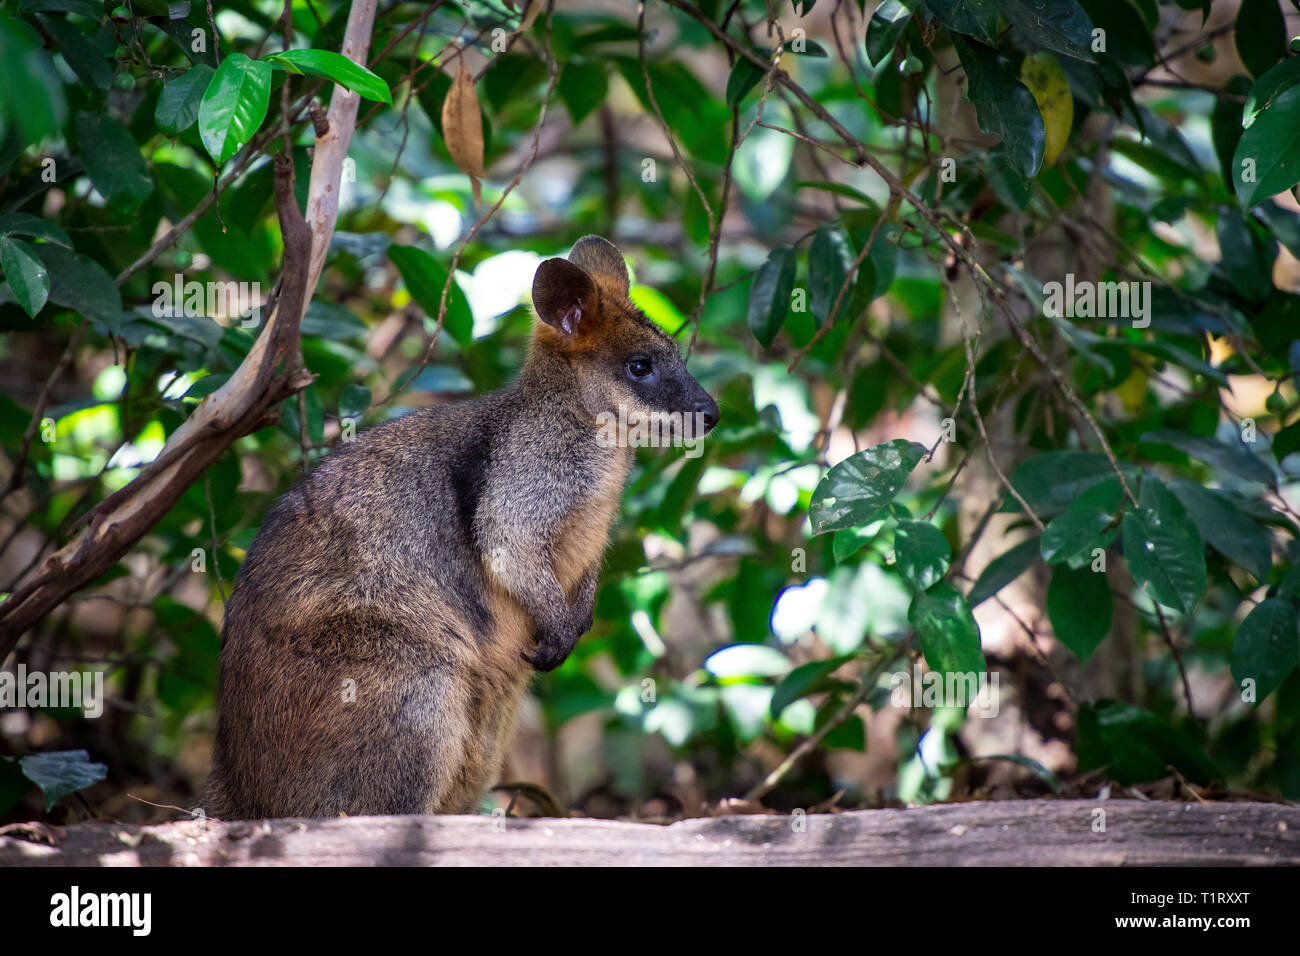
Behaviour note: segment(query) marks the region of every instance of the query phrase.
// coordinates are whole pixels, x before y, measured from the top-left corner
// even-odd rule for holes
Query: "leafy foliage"
[[[121,713],[102,734],[66,708],[7,724],[1,799],[12,805],[34,781],[46,799],[11,812],[33,813],[104,776],[79,747],[111,766],[115,783],[165,774],[176,803],[196,785],[211,727],[222,602],[267,508],[301,471],[367,424],[508,382],[527,346],[529,282],[537,263],[590,231],[609,235],[630,255],[636,304],[682,342],[724,416],[701,457],[652,448],[638,457],[602,580],[594,629],[563,668],[537,681],[541,731],[583,744],[549,784],[590,812],[695,812],[703,800],[771,789],[759,783],[801,739],[816,738],[816,755],[783,772],[773,802],[809,806],[847,787],[849,800],[945,798],[966,755],[1054,791],[1085,770],[1129,784],[1165,777],[1300,796],[1300,520],[1295,492],[1300,466],[1300,64],[1277,1],[1247,0],[1228,18],[1207,4],[1124,0],[891,0],[875,5],[652,2],[638,17],[520,3],[395,4],[377,24],[364,66],[339,53],[349,4],[291,2],[287,45],[278,1],[235,0],[210,22],[204,4],[2,3],[0,12],[0,447],[5,455],[0,587],[14,592],[90,511],[146,469],[197,405],[228,382],[259,337],[258,312],[210,293],[253,281],[264,304],[284,250],[273,198],[272,157],[287,150],[304,206],[317,134],[307,104],[346,90],[360,110],[324,276],[302,326],[302,361],[315,380],[267,425],[232,444],[117,566],[26,634],[15,657],[36,667],[103,667]],[[992,724],[959,701],[895,707],[889,673],[914,665],[942,675],[999,674],[1004,707]],[[869,711],[872,746],[892,746],[892,775],[870,779],[836,752],[865,750]],[[1009,756],[995,721],[1018,721],[1042,746]],[[1048,744],[1059,736],[1073,756],[1052,764]],[[35,740],[74,752],[31,754]]]

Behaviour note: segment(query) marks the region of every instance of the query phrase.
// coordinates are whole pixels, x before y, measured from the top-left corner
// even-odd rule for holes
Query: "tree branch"
[[[163,517],[187,489],[236,439],[275,422],[274,405],[310,384],[311,374],[286,360],[298,346],[300,323],[322,271],[337,217],[342,170],[357,115],[358,95],[336,85],[328,114],[329,130],[316,144],[305,220],[295,201],[292,157],[282,153],[276,156],[275,177],[276,204],[285,246],[280,295],[253,348],[224,385],[206,398],[170,437],[161,454],[128,485],[93,508],[84,529],[50,558],[0,606],[0,661],[10,653],[24,632],[70,595],[105,572]],[[355,62],[365,63],[378,0],[353,0],[341,52]]]

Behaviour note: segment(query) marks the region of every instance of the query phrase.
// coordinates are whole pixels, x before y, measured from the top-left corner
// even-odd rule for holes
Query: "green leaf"
[[[486,103],[496,112],[512,112],[516,106],[528,103],[530,109],[537,109],[539,94],[547,85],[547,71],[541,60],[537,56],[515,53],[505,53],[493,58],[493,66],[484,74],[481,86],[476,88],[479,94],[480,106]],[[557,85],[563,81],[563,76],[572,64],[564,63]],[[575,79],[582,80],[581,71]]]
[[[1107,44],[1106,56],[1122,67],[1148,67],[1154,64],[1155,56],[1155,47],[1152,28],[1148,27],[1138,9],[1128,0],[1079,0],[1094,28],[1104,30]]]
[[[1264,349],[1287,351],[1295,335],[1294,329],[1300,321],[1300,296],[1276,289],[1264,306],[1248,317],[1252,328],[1259,343]],[[1288,452],[1279,453],[1276,449],[1286,431],[1294,427],[1294,423],[1277,434],[1274,443],[1274,455],[1280,461]]]
[[[867,535],[865,528],[851,527],[836,531],[833,535],[832,544],[834,557],[837,564],[841,564],[858,552],[873,539],[873,535]]]
[[[1081,663],[1085,663],[1109,631],[1113,613],[1113,600],[1105,572],[1094,572],[1088,567],[1073,569],[1067,566],[1055,567],[1047,592],[1046,607],[1055,635],[1074,655]]]
[[[873,618],[873,609],[864,592],[863,585],[865,581],[878,579],[884,576],[878,565],[863,561],[855,567],[843,566],[835,568],[827,578],[828,587],[814,607],[816,630],[820,640],[835,653],[847,654],[857,649],[871,626]],[[812,588],[803,591],[803,597],[807,600]],[[800,593],[789,589],[786,593],[792,596]]]
[[[895,536],[895,546],[896,562],[899,573],[917,589],[923,591],[940,581],[948,569],[951,557],[951,549],[947,539],[940,529],[925,521],[899,521]]]
[[[1300,598],[1300,562],[1290,566],[1280,582],[1275,596],[1287,598]]]
[[[1208,18],[1211,11],[1213,0],[1173,0],[1180,9],[1189,10],[1199,10],[1202,15],[1202,27]],[[1148,16],[1148,23],[1152,22]],[[1151,0],[1145,0],[1145,2],[1151,2]]]
[[[561,727],[569,721],[584,714],[607,709],[611,702],[611,695],[587,675],[566,668],[553,675],[555,694],[552,698],[548,693],[547,708],[547,729]]]
[[[1257,206],[1256,213],[1262,217],[1275,238],[1295,256],[1300,259],[1300,214],[1281,208],[1276,202],[1268,201]],[[1296,57],[1296,62],[1300,63],[1300,57]]]
[[[790,671],[775,687],[771,701],[769,715],[774,720],[779,719],[782,712],[792,703],[825,688],[831,674],[852,659],[852,655],[842,655],[828,659],[813,661],[799,666]]]
[[[669,484],[654,514],[654,519],[660,527],[675,534],[682,526],[682,522],[688,506],[695,496],[699,480],[705,469],[707,460],[703,457],[685,460],[681,469]]]
[[[1239,75],[1233,78],[1234,82],[1239,79],[1246,81],[1246,100],[1240,111],[1237,134],[1240,135],[1242,129],[1252,125],[1262,111],[1267,109],[1288,90],[1300,83],[1300,57],[1287,59],[1273,67],[1258,78],[1253,84]]]
[[[1113,515],[1118,513],[1124,500],[1123,489],[1117,477],[1111,476],[1081,491],[1071,505],[1070,510],[1100,509]]]
[[[868,60],[874,66],[879,65],[892,50],[909,23],[915,1],[883,0],[876,8],[867,26],[865,37],[865,47]]]
[[[1158,162],[1146,163],[1158,172],[1176,178],[1183,175],[1200,179],[1202,175],[1201,165],[1179,130],[1160,116],[1143,106],[1139,106],[1137,111],[1142,123],[1142,130],[1144,138],[1153,150],[1152,154]],[[1176,168],[1172,170],[1165,168],[1171,164]]]
[[[1255,305],[1259,305],[1269,298],[1274,288],[1271,276],[1271,252],[1266,260],[1257,247],[1258,243],[1240,210],[1226,207],[1219,211],[1216,227],[1216,234],[1220,250],[1220,268],[1243,298]]]
[[[1229,388],[1227,377],[1220,369],[1202,361],[1200,357],[1176,346],[1158,341],[1138,341],[1130,340],[1129,345],[1134,349],[1156,356],[1165,361],[1171,362],[1197,374],[1203,375],[1225,388]]]
[[[795,55],[826,59],[829,55],[827,49],[815,41],[804,38],[802,42],[804,49],[798,49],[799,44],[796,42],[787,43],[786,51]]]
[[[63,797],[105,779],[107,775],[107,767],[103,764],[90,762],[88,753],[84,750],[75,750],[24,755],[19,761],[23,774],[41,789],[47,813]]]
[[[727,107],[738,107],[754,87],[760,84],[767,70],[746,56],[739,56],[727,78]],[[796,55],[822,57],[827,56],[826,49],[809,39],[804,39],[805,50],[792,49],[792,42],[786,40],[784,52]],[[772,61],[772,52],[770,47],[754,47],[753,51],[761,60]]]
[[[803,180],[796,183],[794,187],[795,191],[806,188],[810,188],[824,191],[847,197],[867,207],[876,208],[873,200],[860,190],[848,185],[832,182]]]
[[[111,86],[113,77],[107,58],[91,38],[63,17],[40,15],[38,19],[44,29],[54,40],[61,55],[84,86],[104,92]]]
[[[686,65],[675,61],[657,62],[652,60],[646,65],[657,103],[670,129],[691,154],[707,162],[722,166],[727,160],[728,149],[726,136],[721,133],[730,124],[731,112],[715,98]],[[640,61],[635,56],[611,58],[645,109],[653,114]]]
[[[1032,510],[1041,517],[1047,517],[1065,511],[1081,493],[1101,481],[1115,477],[1115,472],[1105,454],[1064,450],[1041,453],[1023,461],[1012,474],[1010,481]],[[1019,503],[1009,495],[1002,510],[1011,511],[1019,510]]]
[[[1289,455],[1300,450],[1300,421],[1297,421],[1279,431],[1274,437],[1271,449],[1276,459],[1280,462]]]
[[[183,75],[166,83],[161,92],[155,110],[155,121],[164,133],[175,136],[185,131],[197,120],[202,100],[215,73],[212,67],[201,63],[195,65]]]
[[[306,416],[307,436],[314,445],[319,446],[324,442],[324,410],[318,388],[313,385],[303,391]],[[285,430],[297,440],[302,434],[302,426],[297,402],[283,402],[280,407],[281,416],[280,423]]]
[[[830,750],[840,749],[860,752],[865,752],[867,747],[866,742],[865,725],[860,715],[854,714],[840,724],[829,731],[823,739],[823,748]]]
[[[339,418],[345,418],[360,419],[370,407],[371,401],[371,392],[369,388],[356,384],[348,384],[342,391],[339,403]]]
[[[442,292],[449,273],[430,253],[416,247],[393,244],[389,246],[388,256],[397,268],[412,297],[431,319],[436,321],[440,307]],[[454,281],[448,291],[445,324],[447,330],[454,340],[463,346],[471,343],[473,335],[473,318],[463,293]]]
[[[970,607],[974,608],[1014,581],[1037,562],[1040,556],[1040,538],[1034,537],[1020,543],[993,560],[987,565],[968,593],[967,599]]]
[[[1046,135],[1041,114],[1032,93],[1021,81],[1017,72],[1007,59],[989,47],[954,36],[953,42],[968,80],[967,96],[975,107],[979,128],[984,132],[999,137],[1012,170],[1027,180],[1036,176],[1043,162],[1046,144]]]
[[[291,73],[317,76],[329,79],[367,99],[390,104],[392,100],[389,88],[382,78],[342,54],[328,50],[308,49],[297,49],[266,54],[262,59],[277,69],[283,69]]]
[[[32,784],[23,774],[17,759],[13,757],[0,756],[0,813],[6,813],[21,800],[30,789]]]
[[[14,213],[0,216],[0,236],[9,235],[20,235],[44,239],[71,249],[72,243],[66,231],[58,224],[27,213]]]
[[[252,60],[242,53],[230,53],[221,63],[202,97],[198,117],[200,134],[205,148],[218,165],[223,164],[248,143],[265,118],[268,110],[272,68],[268,61]]]
[[[1300,86],[1292,86],[1255,117],[1254,121],[1242,134],[1233,157],[1233,185],[1239,201],[1246,208],[1252,207],[1265,199],[1290,188],[1300,180]]]
[[[1232,77],[1224,86],[1224,92],[1231,95],[1216,99],[1211,115],[1211,133],[1216,155],[1219,161],[1225,183],[1234,182],[1233,156],[1243,131],[1243,114],[1242,105],[1235,97],[1247,95],[1251,88],[1250,80],[1243,75],[1239,74]]]
[[[1134,98],[1131,84],[1125,71],[1109,57],[1104,57],[1097,63],[1097,76],[1100,81],[1100,102],[1107,107],[1117,116],[1122,116],[1126,112],[1135,119],[1139,132],[1144,132],[1143,121]]]
[[[1242,0],[1238,10],[1234,30],[1234,42],[1241,61],[1253,76],[1259,77],[1286,55],[1288,34],[1279,0]]]
[[[1002,14],[1024,38],[1047,50],[1090,62],[1094,60],[1091,50],[1093,25],[1085,10],[1074,0],[998,0],[998,8]]]
[[[754,89],[763,78],[766,71],[745,56],[739,56],[729,75],[725,93],[725,100],[728,107],[737,107],[748,93]],[[756,48],[754,52],[765,58],[770,57],[770,50]]]
[[[49,301],[78,312],[110,334],[117,334],[123,318],[121,295],[114,280],[98,263],[86,256],[52,244],[43,244],[30,247],[46,266],[50,279]]]
[[[19,240],[0,236],[0,265],[15,299],[28,315],[34,318],[47,301],[50,287],[50,279],[44,263],[36,257],[30,246]]]
[[[211,623],[204,615],[166,595],[160,595],[152,604],[159,632],[166,634],[175,651],[173,655],[159,671],[158,700],[176,714],[183,717],[204,706],[210,706],[217,685],[219,670],[220,637]],[[297,402],[284,402],[281,411],[290,411],[296,416]],[[213,480],[213,491],[217,491],[217,482]]]
[[[564,66],[557,84],[557,90],[566,107],[575,126],[604,102],[608,91],[608,80],[604,67],[596,62],[584,63],[571,62]]]
[[[104,10],[101,0],[19,0],[18,9],[24,15],[41,12],[68,12],[77,13],[95,20],[103,16]]]
[[[867,524],[880,515],[891,502],[927,450],[923,444],[895,438],[856,454],[834,466],[818,483],[811,500],[809,514],[814,534]]]
[[[1077,750],[1079,754],[1079,771],[1084,772],[1108,765],[1108,775],[1124,785],[1168,777],[1170,765],[1194,782],[1207,783],[1217,775],[1216,769],[1199,745],[1184,733],[1168,725],[1154,714],[1136,706],[1102,698],[1095,706],[1084,705],[1080,708]]]
[[[365,322],[345,307],[340,305],[317,298],[312,300],[300,325],[301,334],[305,337],[320,337],[337,341],[345,341],[363,338],[369,332]]]
[[[785,675],[790,669],[790,661],[785,655],[775,648],[763,644],[739,643],[718,650],[705,659],[704,668],[717,679],[729,679],[749,677],[767,678]]]
[[[810,296],[810,309],[817,322],[818,327],[825,323],[854,262],[854,255],[844,230],[836,225],[824,224],[818,227],[808,253]],[[844,316],[852,299],[851,288],[845,291],[833,321],[837,321]]]
[[[1124,555],[1131,574],[1155,601],[1189,616],[1206,588],[1206,570],[1201,537],[1180,502],[1159,480],[1149,476],[1142,484],[1139,510],[1124,513],[1122,527]]]
[[[1276,476],[1272,468],[1263,460],[1253,454],[1244,442],[1236,441],[1229,443],[1213,438],[1198,436],[1175,430],[1158,430],[1141,435],[1140,442],[1167,445],[1218,468],[1232,473],[1244,479],[1275,487]]]
[[[16,131],[19,146],[35,144],[58,133],[67,115],[67,106],[63,87],[49,55],[45,52],[41,36],[26,23],[6,13],[0,13],[0,142],[4,139],[7,130]]]
[[[747,317],[748,324],[755,337],[765,348],[769,348],[782,326],[788,313],[796,270],[795,250],[787,245],[772,250],[756,275],[749,294]]]
[[[870,305],[871,301],[887,292],[890,288],[895,277],[899,248],[896,241],[898,228],[888,223],[881,225],[866,257],[859,266],[849,313],[858,316]],[[852,246],[859,248],[865,245],[882,213],[872,204],[870,208],[850,210],[843,213],[843,222],[848,230]]]
[[[952,33],[968,36],[991,46],[996,44],[998,10],[993,0],[926,0],[926,6],[943,25]]]
[[[975,759],[982,760],[1001,760],[1010,762],[1026,769],[1045,782],[1054,794],[1060,792],[1060,782],[1058,777],[1037,760],[1021,754],[993,754],[983,755]]]
[[[1189,514],[1205,542],[1224,556],[1240,565],[1262,583],[1267,581],[1271,570],[1272,560],[1268,533],[1236,504],[1221,494],[1190,481],[1181,480],[1172,482],[1171,489]]]
[[[76,119],[80,155],[93,185],[109,202],[129,211],[135,209],[153,193],[153,183],[143,156],[126,127],[105,113],[98,114],[82,111],[77,114]]]
[[[948,582],[940,582],[929,590],[917,593],[909,610],[908,620],[916,630],[924,657],[931,670],[946,673],[976,674],[985,673],[986,663],[981,647],[978,628],[964,598]]]
[[[1046,527],[1041,540],[1042,557],[1049,564],[1065,563],[1074,568],[1091,561],[1096,548],[1106,548],[1117,532],[1119,527],[1111,527],[1115,520],[1113,515],[1107,511],[1096,507],[1072,507],[1068,511],[1049,522]]]
[[[1300,661],[1300,632],[1295,605],[1288,599],[1268,598],[1256,606],[1243,621],[1234,636],[1231,655],[1231,673],[1240,690],[1244,680],[1253,680],[1255,684],[1255,706],[1259,705],[1285,680]]]

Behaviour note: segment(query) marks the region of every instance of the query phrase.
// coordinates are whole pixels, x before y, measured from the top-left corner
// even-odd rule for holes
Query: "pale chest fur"
[[[630,448],[610,448],[606,459],[593,469],[594,479],[586,485],[586,492],[561,521],[552,539],[552,570],[568,601],[572,601],[583,576],[601,561],[608,542],[610,530],[618,514],[623,490],[634,453]],[[494,672],[511,675],[512,680],[526,680],[532,671],[522,664],[520,654],[532,648],[535,622],[524,608],[496,577],[489,577],[487,597],[494,624],[492,639],[486,643],[486,658],[479,666],[487,664]]]
[[[610,448],[608,461],[599,469],[597,482],[575,507],[562,526],[555,545],[555,573],[560,584],[567,594],[571,592],[586,572],[601,560],[608,543],[610,529],[618,513],[625,483],[632,461],[633,452],[626,448]]]

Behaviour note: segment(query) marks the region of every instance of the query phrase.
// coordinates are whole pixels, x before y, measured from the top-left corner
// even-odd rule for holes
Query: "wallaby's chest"
[[[601,560],[608,542],[609,532],[618,513],[631,458],[623,449],[611,449],[610,457],[596,468],[589,492],[578,500],[558,531],[555,547],[555,571],[560,584],[566,593],[570,592],[588,569]]]

